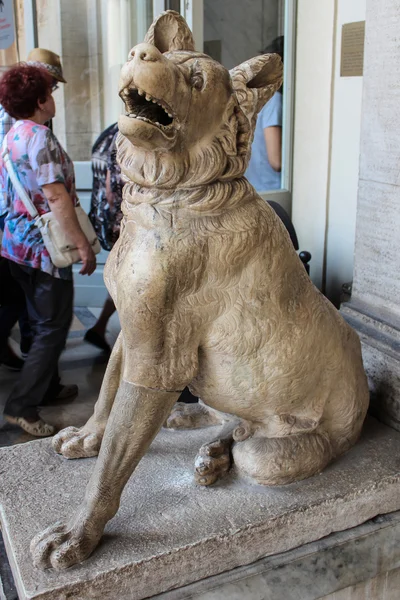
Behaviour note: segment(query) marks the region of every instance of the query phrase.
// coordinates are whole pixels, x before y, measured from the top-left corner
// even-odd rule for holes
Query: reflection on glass
[[[284,0],[245,0],[239,3],[234,3],[229,0],[204,0],[204,51],[223,64],[229,69],[260,53],[277,52],[283,57]],[[252,147],[252,155],[245,175],[259,192],[281,189],[282,149],[282,89],[268,101],[259,114]]]
[[[61,86],[55,93],[57,112],[53,125],[55,133],[73,160],[78,161],[90,160],[92,144],[104,129],[111,124],[116,122],[123,106],[117,94],[120,69],[126,60],[129,51],[144,35],[153,18],[151,0],[63,0],[36,0],[38,31],[38,46],[55,52],[61,56],[64,74],[67,84]]]
[[[0,4],[0,74],[19,60],[18,47],[18,40],[21,36],[23,32],[24,16],[23,7],[20,2],[12,2],[4,3]]]

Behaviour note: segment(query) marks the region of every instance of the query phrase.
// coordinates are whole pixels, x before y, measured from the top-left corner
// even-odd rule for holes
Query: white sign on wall
[[[13,0],[0,0],[0,49],[4,50],[10,47],[13,43],[15,38],[14,15]]]

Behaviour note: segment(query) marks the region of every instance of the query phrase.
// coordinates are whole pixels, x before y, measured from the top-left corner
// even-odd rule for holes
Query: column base
[[[343,304],[340,311],[345,319],[359,334],[361,341],[364,364],[368,377],[371,394],[370,412],[382,422],[400,431],[400,318],[389,311],[376,308],[356,300]]]

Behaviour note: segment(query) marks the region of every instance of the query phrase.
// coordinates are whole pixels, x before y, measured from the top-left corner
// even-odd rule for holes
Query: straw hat
[[[66,81],[63,76],[62,67],[59,55],[58,55],[51,51],[45,49],[39,48],[34,48],[29,54],[27,58],[27,64],[35,66],[42,67],[46,68],[50,73],[56,80],[61,82],[66,83]]]

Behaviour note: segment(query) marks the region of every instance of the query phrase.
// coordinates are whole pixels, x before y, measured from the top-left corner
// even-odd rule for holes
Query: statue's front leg
[[[152,442],[181,393],[161,391],[140,387],[122,380],[112,408],[95,468],[88,484],[84,500],[66,525],[57,523],[36,536],[31,543],[31,551],[35,565],[42,568],[52,567],[56,569],[67,568],[88,558],[99,542],[106,524],[117,512],[122,491],[132,473]]]
[[[121,376],[123,365],[123,352],[122,333],[120,333],[116,342],[109,360],[101,388],[99,396],[94,409],[94,413],[83,427],[79,428],[70,426],[62,430],[53,438],[52,443],[53,447],[57,453],[62,454],[65,458],[72,459],[97,456],[99,452],[102,440],[110,413],[117,393]]]

